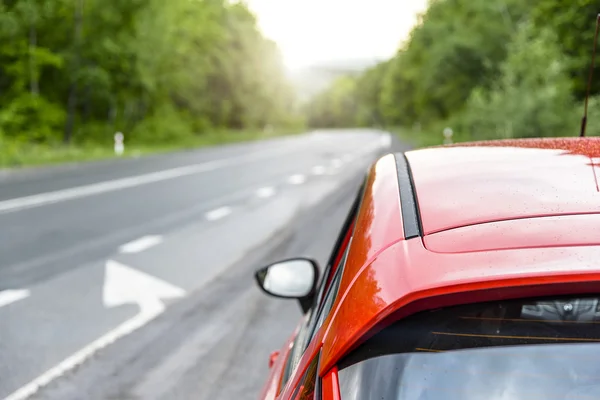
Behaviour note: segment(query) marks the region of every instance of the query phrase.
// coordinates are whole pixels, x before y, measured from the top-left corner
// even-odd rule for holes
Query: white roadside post
[[[444,142],[444,144],[452,144],[453,142],[452,138],[453,136],[453,130],[450,128],[448,127],[443,130]]]
[[[114,151],[116,155],[122,155],[124,151],[124,137],[123,133],[119,132],[116,132],[114,136]]]

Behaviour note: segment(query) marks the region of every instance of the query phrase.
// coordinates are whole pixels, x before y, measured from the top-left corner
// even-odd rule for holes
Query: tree
[[[317,95],[306,107],[308,118],[308,125],[316,127],[351,127],[356,125],[359,107],[357,92],[357,81],[355,77],[349,76],[342,76],[334,81],[332,85],[326,90]]]
[[[524,23],[519,29],[514,41],[510,45],[507,59],[501,66],[501,77],[490,90],[482,89],[476,90],[471,97],[464,118],[464,127],[470,131],[470,139],[486,139],[520,137],[563,136],[571,136],[578,133],[578,124],[571,92],[571,82],[567,73],[567,58],[561,51],[553,31],[546,29],[540,32],[530,23]]]
[[[586,89],[588,72],[591,64],[592,47],[596,21],[600,3],[596,0],[546,0],[537,2],[533,12],[533,19],[536,29],[540,30],[551,28],[557,35],[557,40],[562,51],[568,58],[566,68],[573,83],[574,93],[577,99],[583,99]],[[600,81],[594,80],[592,94],[600,93]],[[595,72],[596,76],[599,72],[597,67]]]
[[[268,124],[284,125],[291,120],[294,112],[293,94],[286,80],[278,50],[274,43],[264,38],[257,28],[254,16],[243,3],[226,0],[174,0],[167,2],[158,0],[11,0],[0,2],[0,135],[12,143],[39,144],[102,142],[110,141],[115,130],[128,132],[128,142],[163,143],[187,138],[215,129],[261,127]]]
[[[543,0],[532,2],[517,0],[432,0],[408,39],[393,58],[365,72],[357,78],[355,91],[341,91],[339,82],[315,98],[309,109],[312,122],[324,126],[355,125],[386,125],[410,127],[417,122],[423,129],[421,139],[428,135],[437,143],[443,126],[453,125],[459,139],[488,139],[506,137],[573,135],[577,130],[581,106],[574,101],[581,100],[591,57],[590,53],[598,2],[593,0]],[[341,114],[337,105],[342,95],[355,100],[354,116]],[[596,80],[592,93],[600,92],[600,81]],[[600,102],[595,97],[590,104],[594,110]],[[592,122],[591,131],[598,131]]]

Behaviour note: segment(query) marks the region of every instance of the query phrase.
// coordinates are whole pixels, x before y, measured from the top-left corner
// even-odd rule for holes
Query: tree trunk
[[[29,39],[29,62],[30,84],[30,90],[32,95],[37,96],[39,93],[39,89],[38,78],[36,68],[36,60],[35,51],[37,47],[37,32],[36,27],[34,22],[30,22]]]
[[[90,99],[91,89],[89,84],[88,83],[85,87],[84,93],[83,114],[83,121],[85,122],[90,118],[91,112]]]
[[[76,109],[77,105],[78,84],[77,79],[77,74],[80,62],[80,56],[81,40],[83,17],[83,0],[78,0],[75,7],[74,24],[74,53],[71,68],[70,81],[67,109],[67,117],[63,141],[66,145],[71,142],[74,126]]]

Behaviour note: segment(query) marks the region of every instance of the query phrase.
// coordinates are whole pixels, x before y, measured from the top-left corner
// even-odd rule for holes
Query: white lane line
[[[156,235],[148,235],[127,243],[119,247],[119,253],[137,253],[141,252],[161,243],[163,240],[162,236]]]
[[[5,267],[6,270],[13,271],[27,270],[60,260],[68,257],[72,257],[82,253],[108,245],[115,246],[121,241],[127,240],[130,237],[149,231],[161,230],[170,224],[177,223],[190,218],[196,218],[199,214],[203,215],[205,210],[222,203],[233,201],[239,198],[245,198],[252,195],[255,189],[243,189],[227,195],[212,199],[208,203],[203,203],[165,215],[133,227],[129,227],[71,247],[39,257]]]
[[[25,289],[10,289],[8,290],[0,291],[0,307],[6,306],[10,304],[26,298],[30,296],[30,291]]]
[[[338,168],[341,167],[342,163],[343,162],[339,159],[333,159],[331,163],[334,168]]]
[[[264,199],[269,198],[275,195],[275,189],[272,187],[265,187],[258,189],[256,192],[256,196]]]
[[[306,181],[306,177],[304,175],[300,174],[296,174],[289,177],[288,180],[289,183],[294,185],[298,185],[302,184]]]
[[[322,165],[317,165],[312,168],[311,171],[314,175],[323,175],[325,172],[325,167],[321,166]]]
[[[225,206],[213,210],[208,212],[205,214],[205,218],[209,221],[215,221],[225,217],[232,213],[232,209],[229,207]]]
[[[3,400],[25,400],[36,394],[39,390],[58,378],[82,364],[96,353],[145,325],[164,312],[166,308],[163,299],[172,298],[180,298],[186,295],[184,290],[149,275],[113,261],[109,260],[106,264],[105,281],[103,291],[104,306],[113,307],[129,303],[137,303],[140,309],[139,313],[70,356],[61,362],[8,396]]]
[[[14,199],[2,201],[0,203],[0,213],[16,211],[28,208],[84,197],[147,184],[208,171],[218,168],[219,164],[216,162],[176,168],[157,172],[120,179],[82,186]]]
[[[253,161],[266,158],[275,155],[279,155],[294,151],[294,148],[286,151],[256,153],[242,157],[228,158],[196,164],[140,175],[81,186],[23,197],[0,201],[0,213],[11,212],[33,207],[99,194],[161,181],[195,174],[210,171],[229,166],[239,165],[249,161]]]

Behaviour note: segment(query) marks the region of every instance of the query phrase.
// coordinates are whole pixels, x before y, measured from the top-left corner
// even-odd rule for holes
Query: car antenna
[[[597,14],[596,27],[593,47],[592,60],[590,68],[588,81],[586,94],[585,98],[584,113],[582,120],[581,125],[580,137],[584,137],[586,132],[587,119],[588,109],[588,102],[592,83],[594,67],[595,67],[595,58],[597,46],[597,42],[600,25],[600,14]]]

